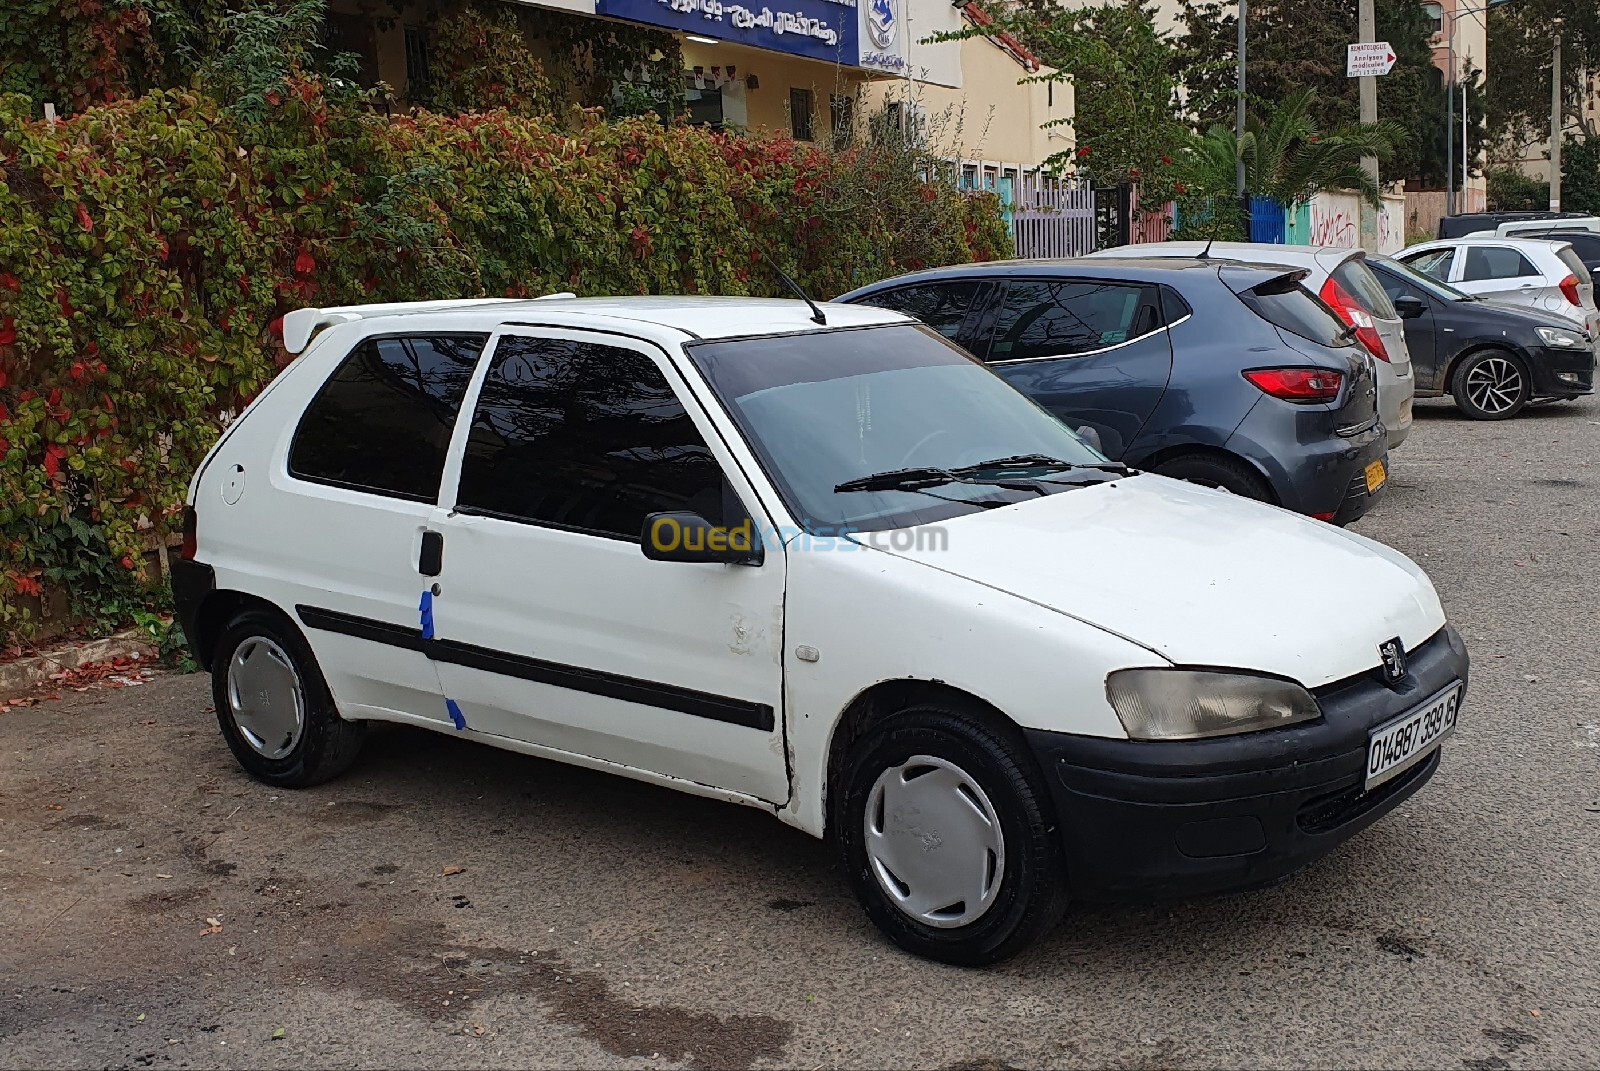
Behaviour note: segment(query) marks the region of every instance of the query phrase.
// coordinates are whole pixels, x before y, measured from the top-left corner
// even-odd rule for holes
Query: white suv
[[[986,963],[1014,952],[1057,920],[1069,896],[1175,895],[1266,883],[1319,856],[1408,797],[1433,774],[1466,684],[1467,656],[1425,574],[1400,554],[1353,534],[1260,503],[1111,464],[977,361],[903,315],[870,307],[736,299],[477,301],[297,311],[284,319],[285,345],[301,354],[228,429],[194,477],[172,586],[194,655],[211,670],[221,733],[245,770],[272,785],[304,787],[337,775],[355,759],[368,721],[399,722],[763,809],[810,834],[834,833],[855,889],[874,922],[905,948],[958,963]],[[1316,578],[1315,612],[1287,576]]]

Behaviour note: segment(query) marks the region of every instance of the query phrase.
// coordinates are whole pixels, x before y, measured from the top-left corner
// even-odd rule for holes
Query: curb
[[[0,698],[15,697],[28,692],[57,673],[92,663],[109,661],[117,658],[151,660],[151,643],[136,629],[126,629],[103,639],[66,645],[0,665]]]

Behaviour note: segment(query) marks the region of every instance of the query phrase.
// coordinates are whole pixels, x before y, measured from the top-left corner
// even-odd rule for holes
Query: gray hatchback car
[[[1304,271],[1206,259],[1093,259],[966,264],[901,276],[851,291],[837,300],[877,305],[912,315],[963,346],[1009,382],[1094,442],[1108,457],[1146,470],[1222,488],[1341,525],[1363,515],[1386,488],[1387,436],[1378,415],[1373,361],[1331,309],[1301,284]]]

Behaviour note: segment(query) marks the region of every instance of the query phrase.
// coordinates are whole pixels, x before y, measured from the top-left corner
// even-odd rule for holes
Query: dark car
[[[1528,221],[1549,221],[1553,228],[1559,226],[1562,221],[1587,218],[1590,214],[1581,212],[1552,212],[1544,210],[1466,213],[1441,217],[1438,224],[1436,238],[1442,240],[1462,237],[1479,232],[1494,233],[1497,227],[1504,223]]]
[[[1490,420],[1510,418],[1532,401],[1579,397],[1593,392],[1596,342],[1573,320],[1521,305],[1502,304],[1466,294],[1387,257],[1371,257],[1368,264],[1405,321],[1407,347],[1411,355],[1417,397],[1453,396],[1458,409],[1469,418]]]
[[[957,266],[901,276],[852,291],[838,300],[871,304],[911,314],[965,348],[1101,449],[1109,458],[1166,475],[1215,486],[1343,525],[1362,515],[1382,491],[1387,477],[1386,433],[1377,415],[1373,362],[1326,305],[1300,283],[1305,271],[1216,260],[1096,259],[1089,260],[1021,261]]]
[[[1549,230],[1517,231],[1516,238],[1540,238],[1569,242],[1574,252],[1584,264],[1596,282],[1600,282],[1600,232],[1581,230],[1564,229],[1557,227]]]

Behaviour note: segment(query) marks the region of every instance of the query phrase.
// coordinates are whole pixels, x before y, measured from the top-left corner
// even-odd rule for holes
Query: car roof
[[[1094,258],[1109,257],[1195,257],[1209,247],[1211,259],[1227,259],[1255,264],[1282,264],[1295,267],[1322,267],[1331,260],[1339,261],[1366,256],[1365,251],[1359,248],[1265,243],[1183,241],[1179,242],[1144,243],[1114,248],[1091,254]]]
[[[319,329],[351,321],[394,322],[397,330],[409,329],[414,318],[427,315],[430,329],[485,330],[520,323],[538,323],[580,328],[589,323],[599,327],[624,323],[669,329],[687,338],[717,338],[816,331],[914,321],[902,314],[867,306],[820,303],[827,324],[816,324],[810,306],[799,300],[704,296],[672,297],[651,296],[578,298],[568,293],[528,299],[482,298],[297,309],[285,315],[283,325],[284,347],[293,353],[302,352]]]

